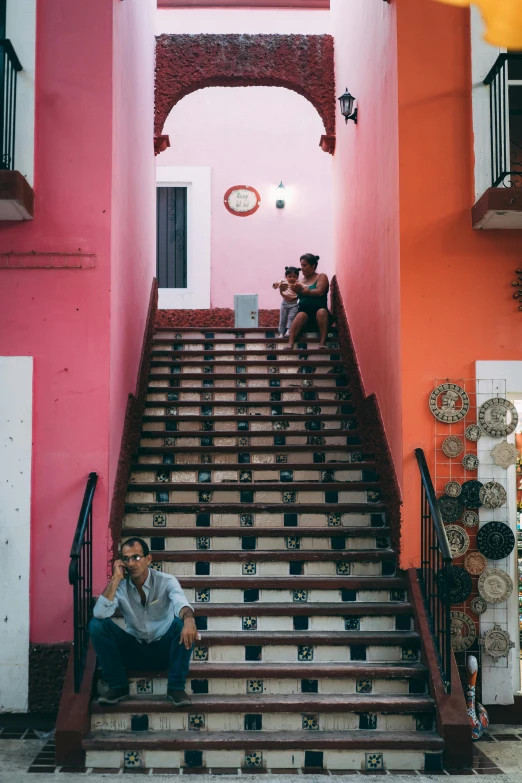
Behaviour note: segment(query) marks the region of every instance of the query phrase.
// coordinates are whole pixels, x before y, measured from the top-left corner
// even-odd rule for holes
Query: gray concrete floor
[[[522,783],[522,727],[497,725],[490,727],[487,739],[474,745],[479,752],[472,772],[445,772],[434,775],[423,775],[417,772],[406,776],[390,773],[383,774],[392,783],[411,783],[411,778],[415,777],[419,783],[436,780],[441,777],[457,777],[464,783],[473,781],[477,783],[477,774],[482,778],[481,783]],[[0,783],[25,783],[34,779],[35,772],[28,772],[36,757],[47,744],[49,739],[5,739],[0,739]],[[119,775],[132,778],[139,782],[152,778],[159,783],[171,783],[174,776],[163,774],[143,774],[133,770],[128,773],[122,770],[109,774],[92,773],[89,769],[82,773],[66,771],[52,766],[40,774],[48,775],[58,775],[62,783],[77,783],[80,776],[87,775],[90,783],[110,780]],[[324,780],[325,775],[251,775],[241,774],[232,776],[228,775],[218,776],[220,783],[237,783],[239,777],[246,783],[260,783],[270,778],[279,783],[296,783],[304,777],[312,782]],[[355,776],[327,775],[333,783],[353,783]],[[190,775],[190,783],[209,783],[210,776],[202,775]],[[374,782],[382,780],[383,775],[364,774],[363,778]]]

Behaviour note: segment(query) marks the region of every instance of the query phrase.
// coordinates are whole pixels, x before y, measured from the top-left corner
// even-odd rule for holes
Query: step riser
[[[264,491],[252,485],[244,489],[253,492],[254,496],[251,500],[241,497],[240,491],[222,489],[212,491],[206,490],[203,485],[194,491],[186,490],[174,490],[166,491],[159,488],[157,492],[135,491],[128,492],[126,496],[126,503],[131,504],[171,503],[175,504],[182,503],[196,504],[201,503],[228,504],[250,503],[261,504],[279,504],[286,503],[290,505],[300,504],[312,504],[316,505],[328,503],[365,504],[375,502],[366,491],[338,491],[336,500],[328,499],[325,492],[318,491],[294,490],[282,488],[280,492],[274,491]],[[165,498],[156,496],[164,493],[168,496]],[[200,497],[200,493],[204,493],[204,497]],[[284,493],[291,492],[291,496]],[[162,508],[158,508],[159,513]]]
[[[270,560],[270,552],[299,551],[303,553],[303,559],[305,566],[314,567],[317,563],[306,563],[306,552],[319,551],[327,551],[331,549],[331,542],[336,540],[327,537],[329,529],[325,528],[325,537],[300,537],[289,528],[288,537],[263,537],[261,532],[257,532],[256,539],[255,560]],[[170,552],[207,550],[216,552],[242,550],[242,538],[236,537],[212,537],[212,527],[207,530],[200,532],[196,529],[196,537],[179,537],[165,538],[163,551]],[[382,546],[377,547],[376,539],[371,537],[350,538],[348,542],[349,550],[371,551],[372,555],[388,551]],[[342,549],[335,559],[357,561],[357,556],[344,554]],[[152,542],[153,550],[157,543],[157,538],[143,537],[150,547]],[[228,566],[237,565],[241,569],[241,562],[227,564]],[[224,554],[223,559],[232,560],[231,556]],[[278,566],[280,562],[263,564]],[[353,567],[363,563],[352,562]],[[322,563],[328,568],[329,563]],[[241,552],[242,559],[245,552]]]
[[[372,770],[372,764],[378,764],[377,769],[383,768],[387,770],[424,770],[425,752],[412,750],[381,750],[377,748],[370,752],[362,750],[328,750],[320,751],[323,755],[323,768],[331,771],[356,770],[361,771]],[[202,764],[209,769],[236,769],[248,767],[272,770],[298,771],[305,766],[305,750],[300,749],[278,750],[264,750],[256,753],[256,765],[252,764],[251,755],[255,748],[255,736],[244,750],[202,750]],[[184,753],[180,751],[145,750],[140,752],[140,765],[145,768],[170,769],[178,768],[184,765]],[[87,751],[86,766],[102,768],[120,768],[124,766],[124,751],[92,751]],[[316,750],[312,742],[309,750]]]
[[[319,403],[323,411],[327,401],[333,401],[330,407],[349,404],[350,397],[341,397],[335,390],[320,392],[320,400],[303,400],[303,391],[281,391],[279,399],[271,399],[272,391],[267,390],[263,392],[246,390],[241,393],[247,395],[246,399],[237,399],[236,394],[240,392],[218,392],[210,388],[195,392],[181,391],[174,392],[178,397],[169,398],[170,389],[162,392],[148,393],[146,397],[147,402],[152,403],[163,402],[167,405],[177,405],[181,411],[185,407],[179,403],[197,403],[199,408],[203,404],[209,404],[221,402],[230,403],[235,407],[239,405],[245,405],[249,408],[251,403],[265,403],[271,408],[272,404],[283,405],[290,403],[297,403],[288,407],[288,412],[298,411],[301,406],[305,408]],[[215,412],[217,416],[222,410],[220,405],[215,405]],[[259,411],[259,407],[252,405],[252,410]],[[147,408],[147,413],[151,411],[152,406]]]
[[[325,481],[324,473],[325,469],[310,470],[312,469],[293,470],[293,482],[284,482],[284,469],[279,466],[266,470],[250,470],[246,463],[243,470],[212,469],[212,466],[201,466],[201,471],[189,471],[179,468],[173,471],[171,466],[161,467],[159,471],[140,470],[132,473],[130,479],[130,484],[151,483],[156,482],[159,486],[163,483],[198,483],[198,474],[204,474],[205,479],[208,475],[211,484],[227,481],[239,482],[241,477],[248,471],[250,481],[243,483],[278,482],[289,484],[296,482],[312,481],[319,483]],[[363,471],[356,471],[336,470],[328,468],[327,483],[338,482],[348,483],[363,481]]]
[[[154,527],[183,528],[194,526],[196,535],[207,535],[204,531],[208,530],[208,536],[212,534],[212,527],[253,528],[253,535],[263,528],[283,527],[285,514],[281,513],[260,513],[255,511],[250,514],[229,513],[223,514],[209,512],[210,525],[196,526],[197,520],[197,515],[193,513],[171,513],[158,510],[158,514],[128,512],[125,516],[125,527],[141,527],[147,525]],[[382,514],[362,513],[334,513],[328,514],[306,513],[300,513],[298,507],[289,512],[297,516],[297,525],[288,525],[289,536],[301,528],[320,527],[330,528],[335,527],[372,527],[372,517],[382,517]],[[379,527],[374,527],[377,536],[379,533]]]
[[[245,730],[245,715],[240,713],[200,713],[195,706],[193,713],[180,712],[148,713],[148,730],[153,731],[185,731],[189,730],[210,731],[228,731],[242,733],[248,731],[255,744],[255,735],[261,731],[354,731],[360,728],[359,716],[352,712],[322,713],[261,713],[253,704],[252,709],[254,713],[262,716],[261,723],[263,729],[252,731]],[[376,731],[417,731],[417,715],[376,714]],[[91,720],[92,731],[131,731],[131,715],[123,713],[113,713],[101,715],[92,715]],[[306,720],[318,729],[305,729],[303,725]],[[147,714],[140,712],[139,701],[136,705],[137,714]],[[200,729],[193,729],[193,723],[200,725]]]
[[[314,452],[310,450],[283,454],[266,454],[254,452],[249,454],[250,462],[241,463],[246,468],[256,466],[278,466],[277,470],[281,470],[283,465],[297,464],[309,467],[309,469],[332,470],[343,470],[348,465],[360,465],[362,470],[369,466],[373,469],[375,464],[363,461],[361,452],[337,451],[330,451],[326,454],[319,453],[324,459],[321,463],[314,462]],[[204,465],[218,465],[239,464],[238,455],[231,452],[221,452],[209,455],[211,462],[202,462],[203,456],[199,450],[192,453],[172,453],[165,459],[159,454],[140,454],[138,462],[146,466],[155,464],[160,469],[173,470],[173,465],[201,465],[202,470]],[[237,452],[243,454],[249,451],[243,449]],[[356,472],[356,468],[351,469]]]
[[[274,444],[274,436],[269,436],[258,434],[225,437],[211,433],[203,434],[203,433],[190,437],[173,433],[165,437],[162,433],[153,438],[149,436],[140,438],[140,447],[156,447],[160,446],[179,447],[190,447],[196,450],[201,444],[201,438],[211,437],[214,451],[221,446],[235,447],[238,452],[248,451],[248,446],[260,446],[269,448],[276,452],[279,444]],[[309,442],[307,434],[299,435],[286,435],[284,446],[311,446],[315,448],[325,445],[341,447],[347,445],[347,435],[331,435],[323,433],[319,436],[314,436],[314,440]],[[321,442],[317,443],[319,437]]]
[[[210,561],[207,576],[216,577],[230,577],[253,576],[262,577],[293,576],[298,577],[314,576],[333,577],[341,575],[349,577],[354,576],[370,577],[371,576],[382,576],[382,563],[364,563],[352,562],[348,564],[344,561],[341,561],[338,569],[335,562],[317,563],[303,563],[300,574],[292,573],[288,562],[272,563],[268,562],[222,563]],[[179,578],[200,575],[195,563],[161,561],[163,573],[169,573]],[[156,553],[152,552],[153,558]]]
[[[205,374],[196,373],[197,378],[172,378],[172,382],[167,378],[156,378],[155,368],[150,377],[148,385],[149,389],[162,389],[173,391],[184,389],[207,391],[212,392],[220,388],[229,388],[234,385],[237,390],[261,390],[280,391],[284,390],[301,391],[313,390],[317,387],[323,388],[327,387],[334,391],[339,387],[338,378],[332,374],[328,377],[314,378],[305,378],[301,376],[277,378],[275,384],[273,374],[259,378],[228,379],[220,378],[205,378]],[[170,374],[167,372],[162,372],[158,374]]]
[[[208,694],[219,696],[245,695],[251,693],[262,693],[268,695],[298,695],[302,693],[302,679],[249,679],[233,678],[226,679],[217,678],[206,680],[208,687]],[[361,681],[354,679],[323,679],[317,680],[317,693],[325,695],[350,694],[359,693],[357,689]],[[365,680],[363,686],[366,690],[370,682],[371,691],[364,690],[377,695],[409,695],[409,684],[408,680],[381,679],[370,681]],[[167,678],[155,678],[151,680],[130,680],[130,691],[133,696],[147,695],[164,696],[167,692]],[[189,673],[186,688],[188,692],[197,694],[201,692],[200,686],[202,674],[198,672],[197,679]],[[135,707],[139,711],[139,701]]]
[[[192,405],[182,406],[172,402],[163,406],[148,407],[146,411],[146,417],[161,416],[173,416],[181,418],[188,416],[206,416],[215,420],[221,417],[230,417],[240,419],[264,416],[282,416],[287,415],[300,421],[305,420],[304,417],[317,416],[338,416],[340,420],[345,416],[352,415],[339,410],[338,404],[328,406],[324,405],[319,406],[307,404],[288,406],[276,404],[281,408],[280,412],[274,412],[272,405],[267,405],[251,407],[241,402],[228,406],[214,406],[210,403],[211,412],[202,411],[202,405]],[[150,420],[146,418],[143,424],[146,428]],[[247,412],[238,411],[237,408],[244,408]]]
[[[352,419],[344,419],[340,416],[335,420],[327,420],[320,422],[321,426],[306,431],[305,420],[298,417],[289,418],[287,422],[257,421],[255,416],[238,416],[236,420],[220,420],[216,418],[211,420],[212,428],[205,429],[200,421],[183,421],[183,416],[172,419],[177,429],[167,430],[166,426],[168,422],[160,421],[156,422],[144,421],[141,434],[144,439],[151,432],[164,432],[193,433],[212,432],[216,433],[235,432],[242,428],[237,424],[246,423],[249,427],[243,431],[253,434],[257,432],[266,435],[271,432],[279,434],[299,433],[302,437],[306,437],[312,433],[324,433],[329,434],[330,429],[336,431],[342,430],[351,431],[356,430],[356,422]],[[236,415],[233,410],[231,415]]]
[[[385,631],[404,630],[404,625],[400,624],[398,629],[395,616],[383,616],[379,615],[355,616],[350,615],[349,607],[340,616],[315,616],[311,607],[310,615],[307,615],[309,630],[313,632],[328,631],[334,631],[338,632],[346,630],[347,624],[352,628],[356,628],[356,621],[359,621],[359,627],[362,632],[369,631]],[[255,610],[249,612],[246,606],[244,618],[248,620],[254,620],[260,633],[274,631],[293,632],[293,616],[256,616]],[[211,632],[241,632],[243,628],[243,617],[239,616],[221,617],[207,616],[207,630]],[[198,618],[205,615],[204,608],[198,614]]]

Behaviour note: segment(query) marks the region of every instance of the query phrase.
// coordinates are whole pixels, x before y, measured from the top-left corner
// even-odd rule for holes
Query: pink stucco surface
[[[377,396],[399,478],[402,460],[401,427],[400,298],[398,191],[398,110],[396,9],[394,4],[364,0],[331,0],[332,31],[336,44],[336,79],[338,96],[347,88],[358,100],[358,124],[338,122],[334,167],[335,265],[366,392]]]
[[[156,15],[156,34],[199,34],[203,33],[228,34],[232,33],[247,34],[327,34],[331,32],[330,15],[329,10],[264,9],[234,8],[184,8],[177,9],[158,9]]]
[[[143,249],[145,229],[128,229],[138,246],[130,258],[126,255],[127,270],[111,274],[111,255],[115,229],[135,219],[137,197],[115,201],[112,196],[119,193],[117,168],[136,164],[141,172],[151,160],[152,135],[141,118],[135,133],[133,114],[124,114],[137,149],[113,159],[113,116],[119,116],[118,101],[124,101],[124,94],[113,88],[113,5],[128,15],[140,2],[46,0],[39,4],[37,22],[36,140],[35,159],[35,220],[26,223],[0,223],[1,250],[49,252],[86,252],[96,254],[96,267],[84,270],[29,269],[0,271],[0,354],[34,356],[33,463],[31,527],[31,642],[40,643],[67,640],[72,637],[72,590],[67,580],[68,558],[88,472],[98,471],[94,527],[95,590],[105,581],[108,513],[111,490],[109,464],[114,465],[121,435],[121,418],[115,418],[127,392],[134,390],[142,327],[151,281],[150,259]],[[133,39],[123,46],[127,64],[134,58],[149,65],[151,44],[145,54]],[[123,308],[130,310],[137,323],[122,337],[126,325],[118,326]],[[118,349],[111,353],[111,320]],[[147,95],[152,94],[152,72]]]
[[[298,265],[300,255],[310,252],[321,256],[320,269],[328,274],[333,272],[332,243],[332,207],[331,184],[332,158],[318,147],[320,136],[324,131],[322,121],[313,106],[301,96],[284,88],[249,87],[245,88],[210,88],[193,93],[182,100],[171,112],[164,128],[171,140],[171,147],[157,158],[157,165],[211,166],[212,196],[211,247],[211,306],[216,307],[233,307],[233,294],[258,293],[260,308],[280,307],[280,296],[270,288],[273,281],[282,278],[286,265]],[[251,185],[261,194],[261,208],[250,217],[237,217],[226,210],[223,201],[224,194],[233,185]],[[282,180],[287,191],[287,206],[281,210],[275,208],[276,188]]]

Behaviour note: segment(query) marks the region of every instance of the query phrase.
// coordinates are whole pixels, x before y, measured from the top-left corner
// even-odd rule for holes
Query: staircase
[[[263,329],[159,329],[155,333],[140,447],[130,475],[122,539],[136,534],[150,542],[155,568],[177,576],[194,608],[202,639],[195,648],[186,689],[192,693],[192,707],[177,709],[166,699],[166,672],[129,672],[132,698],[113,706],[91,704],[91,729],[83,741],[87,767],[226,772],[265,770],[276,773],[304,770],[440,770],[444,743],[435,730],[434,703],[428,692],[428,672],[422,663],[404,576],[398,572],[375,462],[365,449],[334,330],[329,335],[329,351],[317,349],[317,334],[304,334],[296,350],[287,352],[274,331]]]

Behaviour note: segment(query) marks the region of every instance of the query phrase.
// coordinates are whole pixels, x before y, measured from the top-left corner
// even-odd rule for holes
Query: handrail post
[[[437,501],[431,477],[423,450],[419,447],[415,452],[421,479],[421,567],[419,571],[419,580],[423,595],[428,622],[437,656],[442,679],[447,693],[451,693],[452,665],[451,630],[451,600],[450,595],[453,584],[453,575],[451,551]]]
[[[69,582],[73,587],[73,620],[74,624],[73,639],[74,684],[75,693],[79,691],[81,685],[85,663],[88,641],[88,625],[92,615],[93,517],[93,500],[98,478],[98,473],[91,472],[88,478],[70,553],[69,576]]]

